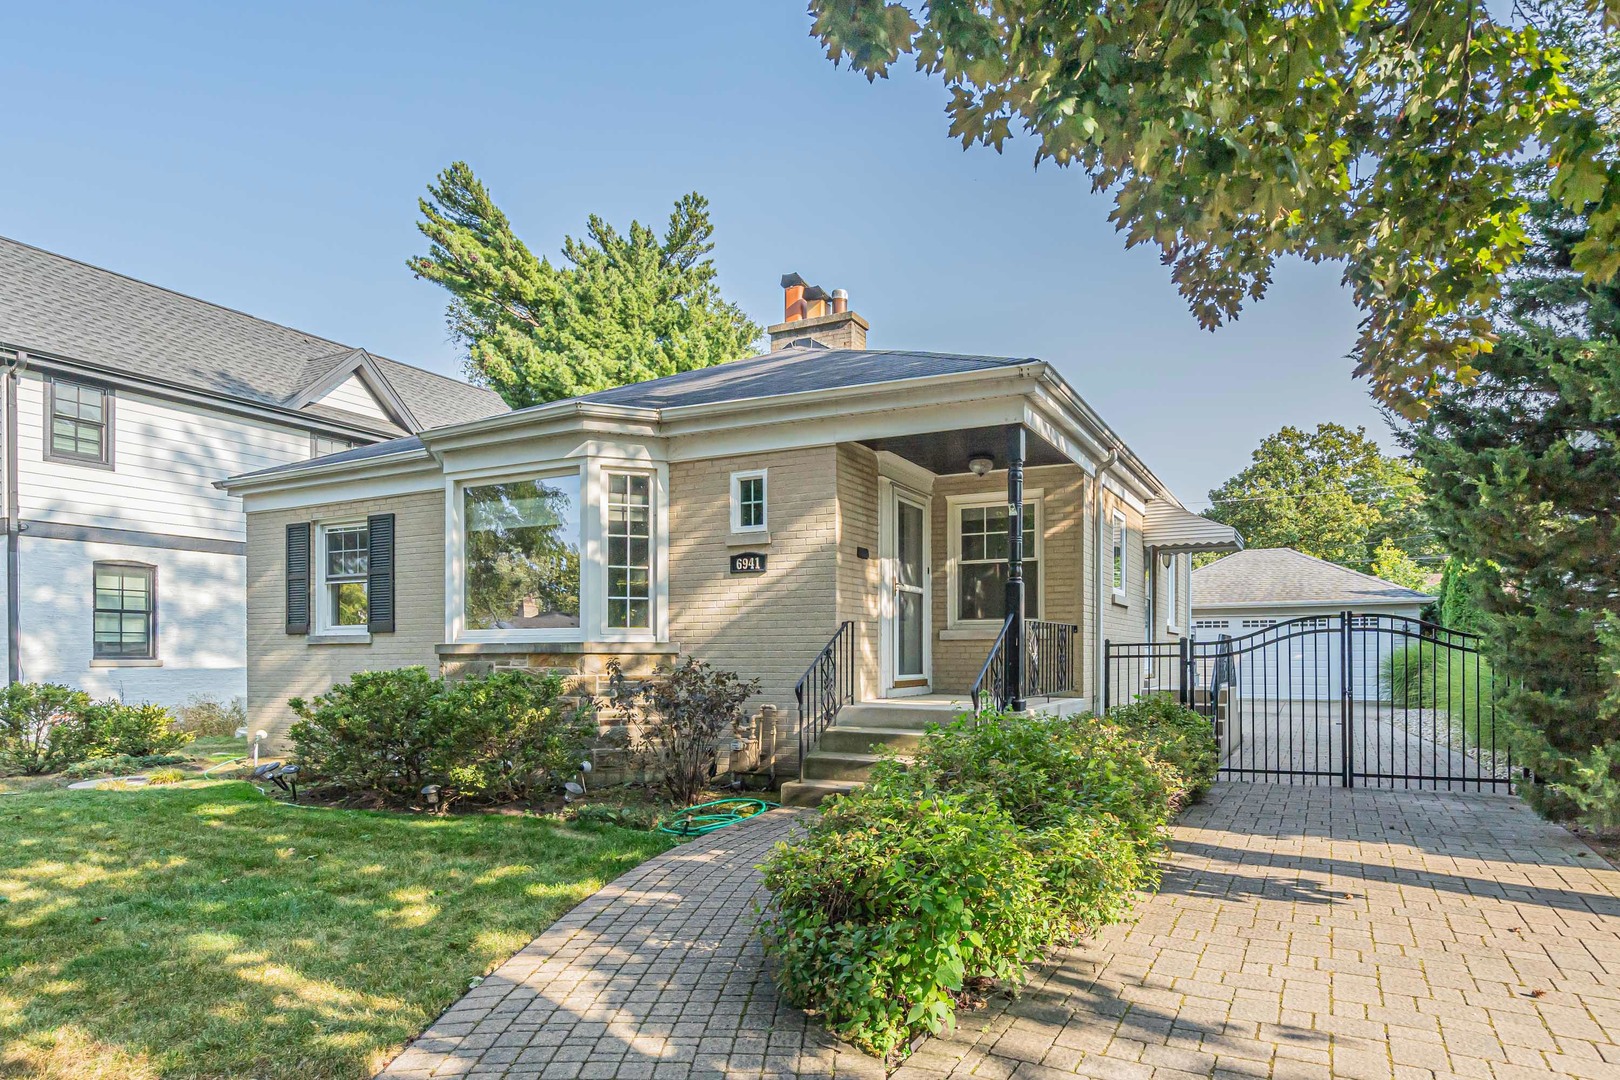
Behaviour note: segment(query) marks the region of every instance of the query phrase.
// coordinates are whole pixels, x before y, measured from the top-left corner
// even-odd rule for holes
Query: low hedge
[[[192,733],[177,730],[173,718],[164,707],[150,703],[129,704],[115,699],[94,702],[87,693],[59,684],[13,683],[0,690],[0,772],[36,775],[58,772],[89,760],[123,757],[164,756],[192,741]]]
[[[1215,780],[1218,768],[1218,746],[1210,719],[1178,704],[1171,696],[1159,694],[1145,697],[1126,705],[1118,706],[1108,712],[1108,719],[1123,727],[1148,745],[1159,760],[1172,766],[1181,777],[1184,799],[1195,800],[1207,792]]]
[[[1164,824],[1214,774],[1214,742],[1200,743],[1191,721],[1155,708],[1115,718],[1030,716],[987,712],[932,729],[910,762],[891,757],[874,768],[871,783],[827,808],[798,841],[778,846],[763,864],[769,899],[760,929],[780,986],[789,1001],[820,1014],[831,1031],[873,1054],[895,1056],[916,1034],[939,1031],[953,1021],[957,1002],[973,979],[1017,983],[1050,946],[1074,940],[1128,914],[1137,889],[1155,884]]]

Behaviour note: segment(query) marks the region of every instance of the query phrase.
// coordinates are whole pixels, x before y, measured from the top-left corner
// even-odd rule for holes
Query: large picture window
[[[953,507],[956,551],[955,618],[963,622],[1000,622],[1006,618],[1006,598],[1009,508],[1004,503]],[[1040,618],[1041,603],[1039,503],[1027,501],[1023,508],[1023,528],[1025,603],[1027,618]]]
[[[643,474],[607,473],[607,627],[617,629],[651,629],[651,478]]]
[[[152,659],[156,657],[156,568],[149,565],[99,562],[94,565],[93,656],[97,659]]]
[[[581,486],[578,474],[540,479],[514,481],[464,488],[465,555],[464,616],[467,630],[560,629],[580,627],[581,525]]]
[[[343,632],[364,630],[368,622],[369,531],[365,523],[324,526],[321,531],[321,588],[319,625],[322,630]]]
[[[111,396],[101,387],[54,378],[50,383],[47,402],[47,458],[87,464],[110,466],[112,462],[111,431]]]

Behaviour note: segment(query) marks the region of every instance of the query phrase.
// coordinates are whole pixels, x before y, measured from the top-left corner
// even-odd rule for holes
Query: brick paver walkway
[[[1229,784],[1183,816],[1161,892],[1142,903],[1136,923],[1113,927],[1041,971],[1016,1001],[999,995],[948,1036],[926,1041],[891,1080],[1051,1080],[1078,1075],[1108,1080],[1223,1078],[1398,1080],[1620,1079],[1620,875],[1572,837],[1505,796]],[[388,1080],[457,1076],[534,1080],[553,1077],[882,1077],[880,1065],[835,1043],[811,1019],[779,1002],[753,929],[760,888],[754,867],[803,817],[784,809],[645,862],[575,909],[458,1003],[380,1075]]]
[[[878,1063],[837,1043],[803,1013],[781,1002],[767,972],[755,930],[755,906],[764,896],[755,867],[778,840],[785,838],[808,811],[782,809],[683,845],[628,872],[570,912],[453,1006],[379,1075],[379,1080],[416,1080],[450,1077],[538,1080],[548,1078],[662,1078],[883,1077]]]
[[[1510,796],[1228,784],[1183,817],[1161,892],[1142,905],[1137,923],[1113,927],[1038,975],[1022,996],[967,1015],[956,1034],[926,1042],[892,1080],[980,1077],[1046,1080],[1077,1075],[1115,1080],[1187,1080],[1211,1077],[1527,1080],[1550,1077],[1620,1080],[1620,875],[1562,829],[1542,822]]]

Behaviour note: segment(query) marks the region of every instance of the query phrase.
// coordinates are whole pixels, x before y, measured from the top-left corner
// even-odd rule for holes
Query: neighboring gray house
[[[1191,572],[1191,631],[1198,640],[1213,640],[1224,634],[1237,638],[1295,618],[1330,619],[1347,611],[1354,615],[1391,615],[1417,620],[1435,597],[1285,547],[1241,550]],[[1251,662],[1260,668],[1246,676],[1254,686],[1265,686],[1272,671],[1288,671],[1287,682],[1306,698],[1332,699],[1338,696],[1338,662],[1326,654],[1338,637],[1302,636],[1256,651]]]
[[[3,386],[4,465],[0,472],[7,559],[0,592],[6,610],[7,680],[66,682],[91,692],[174,704],[197,692],[227,698],[245,694],[245,520],[240,501],[214,486],[223,478],[506,411],[492,392],[0,237],[0,382]]]

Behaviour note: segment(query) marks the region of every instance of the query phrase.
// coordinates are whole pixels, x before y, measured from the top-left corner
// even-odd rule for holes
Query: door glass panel
[[[923,544],[922,540],[923,516],[921,507],[902,501],[898,501],[897,526],[897,555],[899,582],[902,587],[922,588]]]
[[[897,674],[903,677],[917,677],[923,673],[923,628],[922,593],[902,590],[897,595]]]

